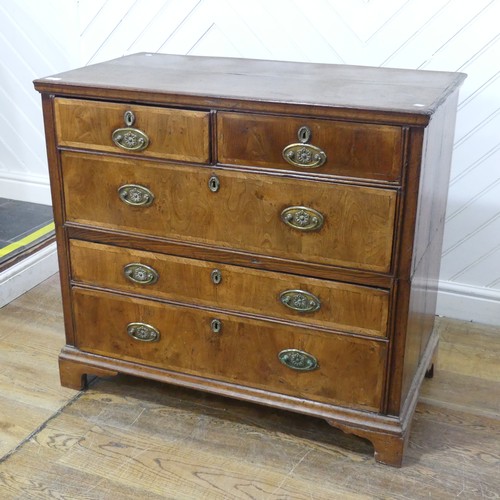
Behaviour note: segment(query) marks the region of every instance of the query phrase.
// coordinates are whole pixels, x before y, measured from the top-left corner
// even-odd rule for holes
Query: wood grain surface
[[[245,318],[220,312],[171,305],[75,287],[73,291],[74,315],[77,348],[83,351],[154,366],[177,372],[236,383],[242,386],[254,387],[311,400],[376,411],[380,411],[387,349],[387,342],[356,338],[317,331],[311,328],[299,328],[274,322]],[[287,367],[278,360],[278,353],[288,349],[301,350],[315,357],[319,365],[315,370],[301,372]],[[160,332],[158,342],[146,342],[134,339],[127,334],[127,325],[137,322],[153,326]],[[214,333],[211,328],[212,319],[220,320],[222,326],[220,332]]]
[[[445,97],[459,86],[465,78],[464,74],[432,71],[420,72],[413,70],[365,67],[350,65],[309,64],[306,71],[302,63],[229,58],[210,58],[157,54],[134,54],[101,64],[93,65],[35,81],[35,87],[41,92],[76,92],[85,95],[111,96],[115,98],[146,98],[154,92],[157,100],[165,99],[170,103],[211,105],[215,98],[227,102],[228,107],[256,109],[265,100],[264,108],[270,109],[287,104],[300,105],[304,104],[317,106],[319,112],[331,107],[339,115],[346,109],[367,110],[371,116],[379,114],[378,119],[426,124],[430,115]]]
[[[210,160],[209,145],[209,112],[182,110],[129,104],[109,103],[72,99],[56,98],[54,104],[56,122],[57,144],[63,147],[81,148],[114,153],[121,153],[182,161],[205,163]],[[138,152],[131,152],[117,146],[112,139],[114,130],[128,126],[124,122],[125,111],[133,111],[136,120],[131,126],[145,133],[149,139],[149,145],[145,150]]]
[[[20,349],[10,351],[10,364],[2,364],[1,381],[10,381],[2,386],[0,485],[2,499],[36,498],[83,499],[123,498],[228,499],[357,499],[380,498],[412,499],[427,498],[496,498],[499,492],[500,436],[499,400],[500,380],[498,330],[493,327],[442,319],[437,322],[442,335],[435,378],[425,381],[411,431],[406,458],[402,470],[375,464],[369,442],[334,429],[321,420],[126,376],[100,380],[84,393],[57,388],[57,355],[64,338],[58,279],[54,277],[2,309],[0,341],[2,345],[18,343]],[[42,416],[34,403],[21,407],[15,403],[20,398],[52,407]],[[27,434],[18,433],[8,420],[22,422]],[[15,363],[29,352],[33,352],[33,363]],[[59,393],[56,404],[50,403],[52,391]]]
[[[0,310],[0,456],[7,454],[48,419],[76,394],[74,391],[60,387],[55,354],[60,349],[64,331],[60,291],[57,279],[53,278],[41,287],[37,287]]]
[[[389,291],[378,288],[373,288],[288,274],[257,270],[215,262],[184,258],[153,252],[145,252],[116,246],[97,244],[80,240],[70,240],[72,278],[75,283],[91,285],[174,301],[267,316],[347,332],[380,337],[385,337],[387,333]],[[305,290],[316,296],[320,302],[320,308],[313,312],[294,311],[280,302],[280,295],[284,290]],[[131,263],[139,263],[150,267],[159,274],[158,282],[146,285],[134,283],[124,275],[124,267]],[[219,284],[214,284],[210,275],[215,269],[220,272],[221,280]]]
[[[61,154],[67,220],[98,227],[156,236],[238,250],[247,250],[260,254],[311,262],[316,262],[388,273],[391,269],[394,225],[398,193],[394,190],[290,179],[218,169],[166,164],[69,152]],[[282,210],[291,206],[304,206],[319,211],[324,217],[323,227],[316,231],[306,232],[288,227],[281,219]],[[138,183],[150,190],[156,197],[149,207],[130,206],[121,201],[117,193],[119,186]],[[220,189],[216,192],[209,191],[208,182],[214,174],[220,180]]]
[[[217,114],[218,148],[218,162],[222,164],[265,167],[307,173],[343,176],[351,178],[365,178],[373,180],[397,183],[400,179],[403,159],[403,129],[400,127],[299,118],[223,112]],[[286,146],[299,142],[297,130],[306,125],[311,130],[311,139],[307,142],[319,148],[326,154],[327,160],[323,166],[312,169],[292,167],[283,157],[282,152]]]

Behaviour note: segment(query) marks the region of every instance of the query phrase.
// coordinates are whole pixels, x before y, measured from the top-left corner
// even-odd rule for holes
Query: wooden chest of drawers
[[[61,382],[68,387],[83,388],[87,375],[132,374],[321,417],[335,426],[373,441],[377,461],[400,466],[420,386],[438,343],[433,324],[445,205],[458,90],[463,74],[227,59],[138,54],[35,81],[42,97],[60,264],[67,344],[60,353]]]

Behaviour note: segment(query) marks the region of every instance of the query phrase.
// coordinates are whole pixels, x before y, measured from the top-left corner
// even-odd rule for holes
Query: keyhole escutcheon
[[[217,334],[221,332],[222,328],[222,322],[218,319],[212,319],[211,324],[211,328],[212,332]]]
[[[211,273],[211,278],[212,282],[216,285],[220,284],[222,280],[222,275],[220,270],[216,269],[213,269]]]
[[[220,181],[218,177],[214,175],[212,176],[211,176],[208,182],[208,186],[210,190],[210,191],[214,193],[218,191],[220,187]]]

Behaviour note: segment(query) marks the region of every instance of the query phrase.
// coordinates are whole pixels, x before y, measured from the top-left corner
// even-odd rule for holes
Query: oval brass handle
[[[319,212],[309,207],[297,206],[291,206],[284,209],[281,214],[281,219],[284,223],[293,228],[302,231],[313,231],[318,230],[323,226],[324,220],[324,216]]]
[[[212,332],[217,334],[221,332],[222,328],[222,322],[218,319],[212,319],[211,324],[211,328]]]
[[[113,131],[112,135],[112,139],[115,145],[126,151],[141,151],[147,148],[149,144],[149,139],[146,133],[136,128],[130,127],[126,127],[122,128],[119,128]]]
[[[303,126],[299,128],[297,135],[300,142],[290,144],[283,149],[282,154],[283,158],[290,164],[295,167],[302,168],[317,168],[323,165],[327,159],[326,153],[320,148],[311,144],[306,144],[310,140],[312,133],[308,126]]]
[[[123,271],[125,277],[134,283],[145,285],[153,284],[157,282],[159,278],[159,275],[157,271],[151,267],[143,264],[137,263],[131,263],[124,266]]]
[[[303,168],[317,168],[323,165],[327,159],[326,153],[318,147],[310,144],[294,143],[287,146],[283,149],[282,155],[285,160],[294,167]]]
[[[301,371],[311,371],[317,369],[319,366],[317,359],[312,355],[304,351],[299,350],[295,349],[286,349],[281,351],[278,355],[279,361],[289,368],[294,370]]]
[[[160,336],[160,332],[154,327],[150,325],[144,323],[138,322],[134,322],[127,325],[127,334],[136,340],[144,342],[155,342],[159,340]]]
[[[118,193],[121,200],[125,203],[132,206],[137,206],[146,207],[151,205],[154,200],[154,196],[152,192],[147,188],[143,186],[134,184],[128,184],[122,186],[118,188]]]
[[[285,290],[280,295],[280,300],[283,305],[293,310],[304,313],[308,313],[316,311],[320,309],[321,303],[319,298],[309,292],[300,290]]]

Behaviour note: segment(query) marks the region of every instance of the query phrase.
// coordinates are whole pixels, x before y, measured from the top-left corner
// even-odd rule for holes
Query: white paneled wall
[[[0,1],[0,197],[4,197],[50,204],[50,197],[40,100],[39,95],[33,90],[32,79],[69,69],[79,63],[78,52],[77,10],[75,1],[49,0],[26,0],[22,1]]]
[[[1,80],[0,99],[0,197],[9,191],[19,197],[48,201],[46,169],[38,97],[32,90],[31,81],[34,77],[139,51],[352,64],[458,71],[470,74],[461,91],[443,254],[439,311],[443,314],[464,319],[500,324],[500,30],[500,0],[348,0],[128,0],[14,0],[0,3]]]

